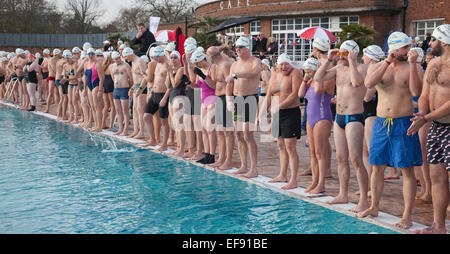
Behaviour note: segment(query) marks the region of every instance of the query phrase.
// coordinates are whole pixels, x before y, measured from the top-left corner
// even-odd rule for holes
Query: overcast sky
[[[136,1],[134,0],[99,0],[101,4],[101,7],[105,10],[105,14],[97,21],[101,24],[99,25],[107,24],[112,21],[119,15],[119,11],[123,8],[131,5]],[[64,10],[66,0],[52,0],[52,1],[57,3],[58,7],[62,10]],[[196,0],[197,3],[202,4],[213,1],[215,0]]]

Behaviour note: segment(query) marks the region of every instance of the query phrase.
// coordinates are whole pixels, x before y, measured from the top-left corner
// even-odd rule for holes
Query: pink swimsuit
[[[215,89],[210,87],[206,82],[205,80],[201,81],[197,80],[197,84],[201,89],[202,104],[206,107],[214,103],[216,103],[217,97],[216,95],[215,97]],[[209,74],[208,75],[207,77],[211,78]]]

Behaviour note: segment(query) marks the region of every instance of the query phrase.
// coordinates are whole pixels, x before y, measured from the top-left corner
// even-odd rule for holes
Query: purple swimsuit
[[[308,101],[307,108],[307,120],[309,124],[312,128],[321,120],[328,120],[331,124],[333,123],[332,119],[332,115],[330,105],[332,96],[325,92],[317,94],[312,86],[309,86],[307,91],[305,97]]]
[[[214,103],[216,103],[217,98],[215,95],[215,89],[214,89],[209,86],[208,85],[204,79],[203,81],[197,80],[197,85],[201,88],[201,92],[202,104],[206,107]]]

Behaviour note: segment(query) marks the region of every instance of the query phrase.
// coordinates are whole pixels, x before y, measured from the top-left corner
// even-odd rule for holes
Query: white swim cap
[[[123,43],[124,42],[120,40],[116,43],[119,45],[122,45]]]
[[[313,44],[312,46],[318,49],[318,50],[326,52],[330,50],[330,43],[329,39],[319,37],[314,39]]]
[[[82,52],[80,48],[76,47],[75,46],[72,50],[72,53],[76,54],[77,53],[81,53]]]
[[[422,49],[423,48],[415,47],[413,48],[411,48],[410,51],[414,50],[417,51],[418,54],[417,63],[422,63],[422,61],[424,57],[424,53]]]
[[[15,57],[15,53],[13,52],[12,52],[8,54],[7,57],[9,60]]]
[[[104,44],[108,44],[111,43],[107,40],[106,40],[102,43]]]
[[[363,50],[363,54],[370,58],[371,59],[379,62],[380,61],[385,57],[385,53],[383,51],[379,46],[375,45],[371,45],[364,49]]]
[[[357,53],[359,53],[359,47],[357,43],[353,40],[347,40],[342,43],[340,47],[341,50],[346,50],[350,52],[351,51]]]
[[[89,42],[85,42],[83,45],[83,50],[87,51],[89,48],[92,48],[92,46]]]
[[[206,54],[204,52],[198,51],[196,50],[192,55],[190,59],[191,63],[194,64],[195,64],[205,59],[206,58]]]
[[[6,57],[8,53],[4,51],[0,51],[0,57]]]
[[[174,51],[175,49],[175,43],[173,42],[168,43],[165,47],[165,51],[166,50],[170,52]]]
[[[105,52],[102,52],[102,54],[104,57],[105,58],[109,57],[111,54],[111,52],[109,51]]]
[[[262,62],[262,64],[266,65],[270,70],[270,64],[268,60],[266,59],[264,59],[260,62]]]
[[[153,58],[157,58],[161,56],[165,55],[165,51],[163,47],[161,46],[158,46],[154,47],[154,48],[152,52],[153,56]]]
[[[37,52],[36,54],[35,52],[35,57],[38,58],[42,58],[41,54]]]
[[[145,55],[141,55],[143,56],[139,57],[147,63],[150,61],[148,57]]]
[[[15,51],[15,54],[18,55],[25,54],[25,51],[23,49],[19,48],[18,47]]]
[[[43,52],[45,54],[50,55],[50,50],[48,49],[44,49]]]
[[[24,52],[26,56],[28,56],[32,53],[28,50],[25,50]]]
[[[414,39],[416,42],[420,41],[420,37],[416,36],[418,37],[414,37],[416,38]]]
[[[126,47],[126,45],[125,44],[121,44],[119,48],[120,49],[125,49]]]
[[[54,49],[53,52],[54,57],[56,55],[58,55],[62,53],[61,50],[57,49]]]
[[[129,56],[134,54],[134,53],[133,49],[132,49],[128,47],[124,49],[122,53],[122,56],[125,57]]]
[[[6,57],[2,57],[1,61],[2,59],[2,62],[4,62],[8,61],[8,58]]]
[[[292,65],[292,62],[290,58],[287,54],[284,53],[280,55],[277,60],[277,64],[279,65],[283,63],[287,63],[291,65]]]
[[[87,54],[84,52],[82,52],[80,58],[83,59],[87,57]]]
[[[317,71],[318,67],[319,69],[320,62],[315,58],[311,58],[313,57],[309,58],[304,62],[302,69],[303,68],[305,70],[310,70]]]
[[[402,32],[393,32],[389,37],[388,39],[389,51],[393,51],[409,45],[411,45],[411,39],[409,36]]]
[[[187,46],[188,45],[195,45],[193,46],[197,47],[197,42],[194,38],[190,37],[186,39],[184,45],[185,49]]]
[[[200,48],[199,46],[196,50],[198,51],[205,52],[204,48],[200,46]]]
[[[250,48],[250,42],[248,38],[246,37],[240,37],[236,42],[236,47],[243,46],[247,48]]]
[[[87,49],[87,55],[95,55],[95,49],[94,48],[91,48]]]
[[[181,56],[179,52],[177,51],[172,51],[170,55],[170,56],[175,55],[179,60],[181,57]]]
[[[185,52],[191,54],[195,51],[196,51],[197,47],[196,45],[192,44],[188,44],[185,48]]]
[[[111,58],[114,60],[120,57],[120,53],[116,51],[113,51],[111,54]]]
[[[103,51],[101,49],[97,49],[95,52],[95,55],[98,56],[103,56]]]
[[[70,50],[64,50],[63,54],[62,55],[63,58],[72,58],[72,52],[71,54]]]
[[[432,36],[433,37],[442,42],[448,45],[450,45],[450,24],[443,24],[434,29]]]

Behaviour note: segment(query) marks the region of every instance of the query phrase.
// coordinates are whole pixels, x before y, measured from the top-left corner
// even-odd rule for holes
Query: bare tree
[[[145,10],[140,7],[134,6],[127,8],[121,10],[119,18],[115,21],[114,20],[114,24],[116,21],[117,23],[118,28],[122,31],[132,31],[136,30],[136,24],[141,23],[148,23],[149,18],[150,14]]]
[[[197,6],[196,0],[137,0],[138,3],[146,9],[151,16],[161,17],[161,23],[172,23],[182,21],[184,21],[185,17],[192,18],[194,14],[193,14],[191,10]]]
[[[98,18],[102,16],[104,12],[99,5],[99,0],[67,0],[65,8],[69,10],[70,14],[66,23],[66,26],[69,25],[72,32],[81,33],[88,33],[95,26],[95,22]]]

